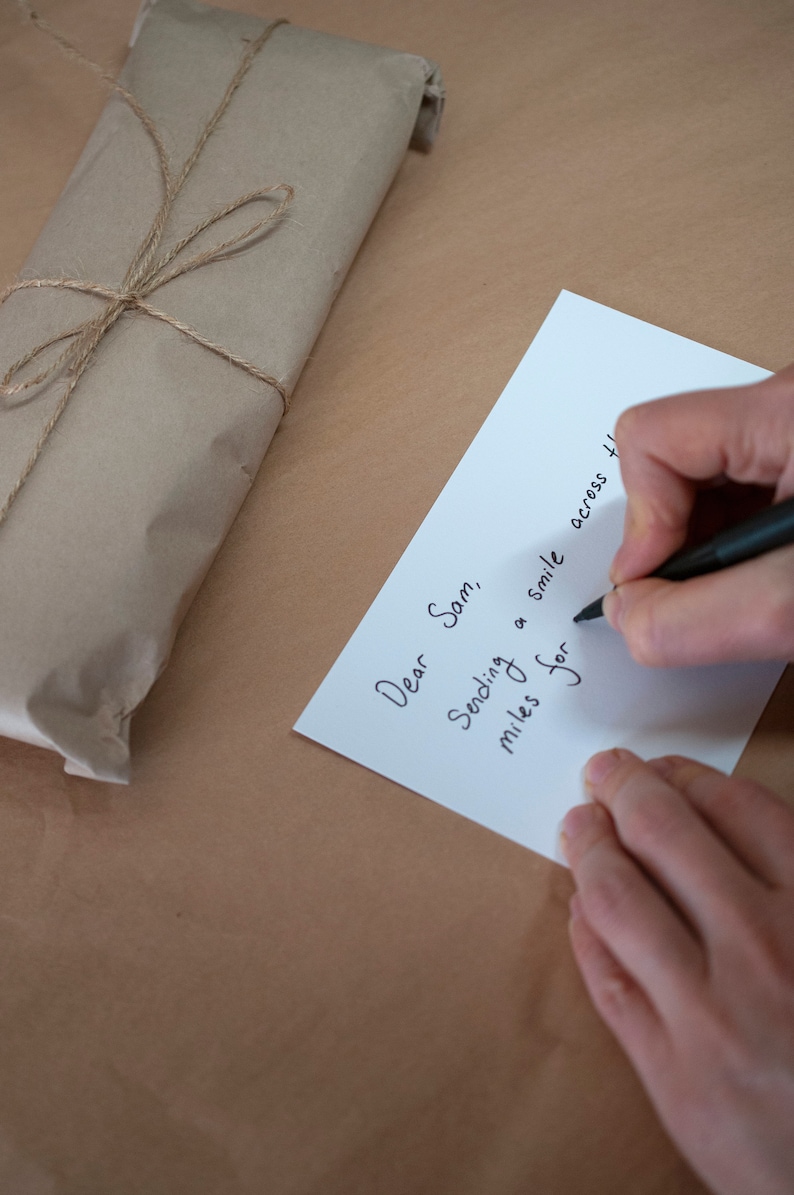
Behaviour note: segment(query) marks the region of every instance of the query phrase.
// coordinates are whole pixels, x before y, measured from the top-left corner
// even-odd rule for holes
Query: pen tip
[[[602,606],[603,598],[599,598],[584,608],[574,617],[573,622],[578,623],[584,621],[590,621],[599,618],[603,616],[603,608]]]

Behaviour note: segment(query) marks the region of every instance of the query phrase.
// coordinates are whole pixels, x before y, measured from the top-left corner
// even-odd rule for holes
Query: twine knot
[[[1,527],[102,340],[125,312],[142,314],[165,323],[196,344],[217,355],[279,393],[285,412],[289,404],[285,385],[254,364],[205,337],[195,329],[147,302],[148,297],[175,278],[226,258],[231,250],[249,246],[257,235],[280,219],[294,199],[294,189],[286,183],[260,188],[239,197],[198,224],[172,248],[158,257],[158,252],[173,205],[191,171],[259,51],[284,19],[275,20],[247,47],[219,105],[206,124],[179,174],[174,177],[160,132],[137,99],[34,12],[27,0],[18,0],[29,19],[56,41],[66,54],[92,69],[126,102],[155,144],[165,194],[153,222],[118,289],[84,279],[49,278],[18,281],[0,293],[0,306],[17,291],[46,288],[74,291],[104,301],[104,309],[98,314],[41,342],[11,365],[0,383],[0,397],[10,399],[41,384],[59,371],[69,379],[26,464],[0,510]],[[247,229],[174,265],[178,258],[198,236],[248,204],[264,201],[279,191],[285,196],[268,214]],[[56,343],[70,342],[57,359],[32,378],[14,382],[17,375]]]

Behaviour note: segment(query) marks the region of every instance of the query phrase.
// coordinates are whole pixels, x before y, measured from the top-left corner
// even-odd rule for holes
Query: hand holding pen
[[[719,482],[727,480],[726,492],[733,498],[744,489],[756,495],[763,486],[777,503],[794,495],[794,365],[754,386],[673,396],[636,406],[620,417],[615,433],[628,500],[623,542],[613,562],[610,576],[617,589],[604,597],[603,613],[612,626],[623,633],[632,656],[640,663],[655,666],[679,666],[741,660],[794,658],[794,546],[780,547],[719,570],[675,583],[652,575],[684,545],[692,516],[705,485],[713,488],[708,497],[720,499]]]
[[[759,511],[737,523],[731,525],[704,542],[676,553],[652,573],[651,577],[671,581],[683,581],[718,571],[757,557],[765,553],[794,544],[794,496],[762,507]],[[604,595],[581,610],[572,620],[576,623],[595,620],[603,616],[605,601],[608,595]]]

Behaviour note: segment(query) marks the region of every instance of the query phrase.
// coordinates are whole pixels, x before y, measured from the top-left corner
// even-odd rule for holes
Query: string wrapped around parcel
[[[288,212],[207,268],[175,273],[158,288],[157,309],[209,342],[203,349],[169,322],[128,307],[103,334],[0,531],[0,733],[57,750],[71,772],[119,782],[129,778],[129,719],[165,665],[177,627],[243,501],[334,296],[411,140],[427,145],[434,135],[444,95],[437,68],[418,57],[281,24],[265,42],[189,174],[162,232],[164,255],[195,232],[191,253],[202,255],[218,244],[209,218],[230,201],[286,182],[295,195]],[[113,94],[23,272],[22,279],[89,279],[122,296],[125,276],[162,200],[162,179],[149,135],[121,96]],[[260,38],[270,23],[187,0],[159,0],[148,15],[119,82],[138,99],[161,133],[176,174],[223,97],[247,47]],[[0,349],[5,368],[64,331],[96,318],[97,296],[74,289],[29,287],[14,294],[0,311]],[[64,392],[58,371],[31,391],[6,398],[0,417],[0,494],[11,493]],[[241,209],[226,214],[222,242],[244,234],[251,221]],[[265,384],[213,350],[219,348],[256,367],[277,385]]]

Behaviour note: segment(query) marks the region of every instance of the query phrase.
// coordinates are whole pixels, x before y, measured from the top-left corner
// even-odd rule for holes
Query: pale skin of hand
[[[644,763],[629,752],[618,749],[593,757],[585,773],[591,803],[571,809],[564,821],[563,844],[578,889],[571,903],[571,937],[574,953],[593,1003],[628,1055],[665,1126],[693,1167],[717,1195],[793,1195],[794,1182],[794,813],[769,790],[676,756]],[[724,479],[771,488],[776,501],[794,495],[794,365],[758,385],[676,396],[634,407],[620,418],[615,433],[628,500],[624,538],[610,572],[617,589],[605,599],[604,612],[638,662],[653,666],[677,666],[737,660],[794,658],[794,545],[723,571],[677,584],[647,576],[684,543],[699,487]]]
[[[578,889],[571,902],[570,932],[574,954],[594,1005],[631,1060],[665,1127],[691,1165],[717,1195],[791,1195],[794,1190],[794,813],[773,793],[754,782],[732,778],[696,762],[673,756],[645,763],[628,751],[617,749],[592,757],[585,772],[591,802],[571,809],[564,820],[562,842]]]
[[[614,431],[628,500],[623,542],[612,565],[611,578],[617,589],[604,599],[604,615],[624,636],[630,652],[637,661],[648,666],[680,666],[736,660],[794,659],[794,545],[715,573],[675,584],[648,576],[683,544],[698,488],[723,478],[773,488],[775,501],[794,495],[794,364],[790,367],[756,385],[673,396],[632,407],[621,416]]]

